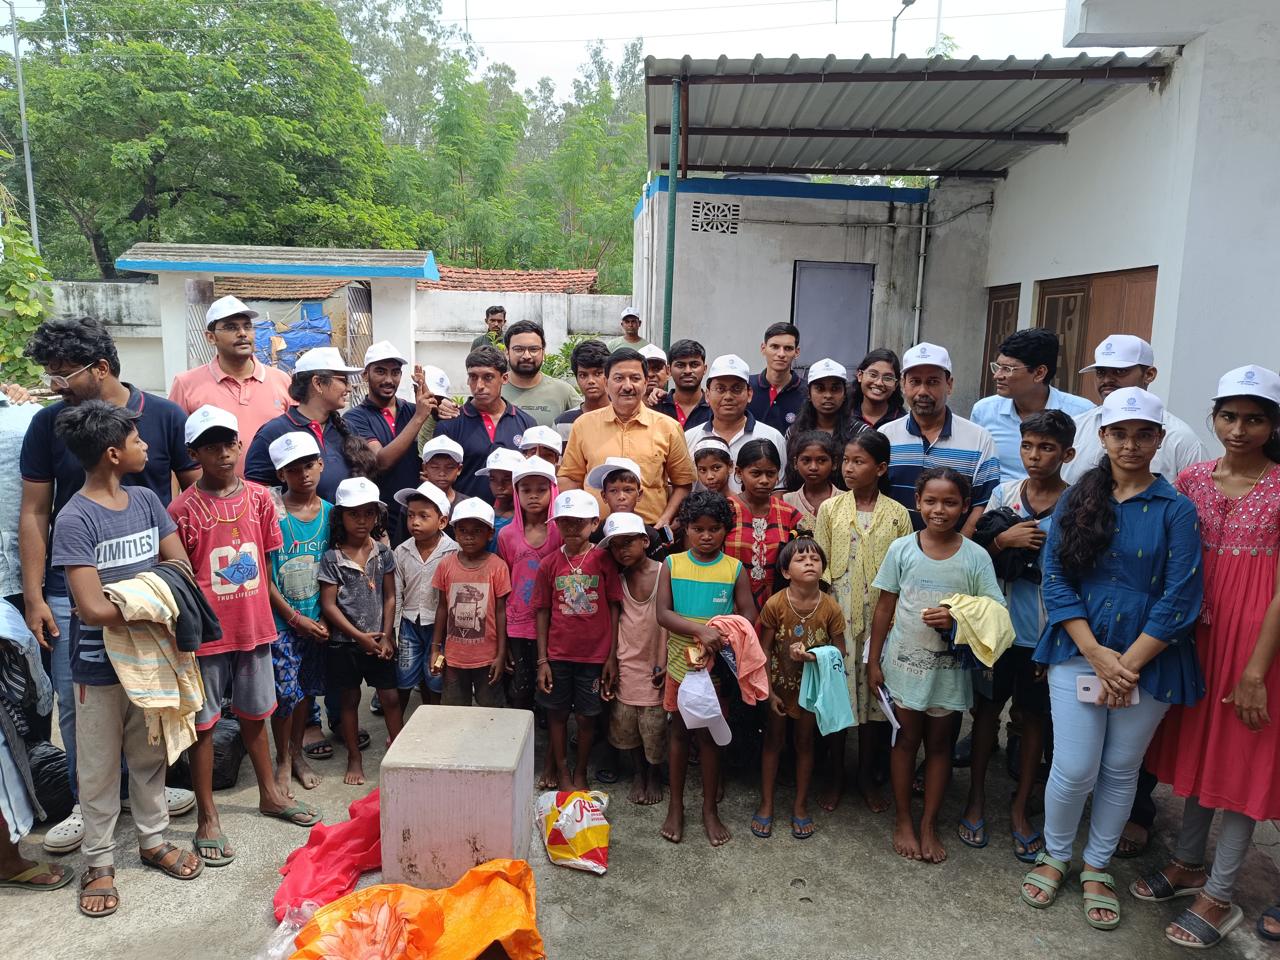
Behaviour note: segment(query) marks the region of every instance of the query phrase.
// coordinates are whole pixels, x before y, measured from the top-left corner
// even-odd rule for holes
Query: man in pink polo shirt
[[[206,314],[206,338],[216,351],[215,357],[208,364],[177,374],[167,396],[189,414],[206,404],[225,410],[236,417],[244,441],[236,471],[242,477],[249,442],[264,423],[278,416],[294,403],[288,392],[290,377],[280,369],[262,364],[254,355],[255,337],[253,321],[260,315],[234,296],[225,296],[212,303]]]

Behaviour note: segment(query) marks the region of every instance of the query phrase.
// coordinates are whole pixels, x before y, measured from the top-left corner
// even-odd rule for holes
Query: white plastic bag
[[[310,900],[306,900],[297,906],[288,909],[285,915],[264,946],[253,956],[250,960],[286,960],[296,951],[295,938],[300,931],[309,921],[320,905]]]
[[[539,794],[536,804],[535,823],[541,834],[549,858],[553,863],[602,875],[607,871],[610,826],[604,816],[608,801],[607,794],[598,791],[586,792],[580,791],[550,792]]]

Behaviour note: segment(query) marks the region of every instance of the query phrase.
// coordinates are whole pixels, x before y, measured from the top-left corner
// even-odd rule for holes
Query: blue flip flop
[[[813,819],[809,817],[801,818],[792,817],[791,821],[793,837],[800,840],[809,839],[816,832],[813,828]],[[810,828],[808,832],[799,832],[806,827]]]
[[[981,840],[969,839],[961,830],[957,828],[957,837],[966,845],[978,849],[985,848],[989,842],[989,836],[986,830],[985,819],[980,819],[976,825],[971,823],[962,817],[959,821],[959,827],[969,831],[975,837],[981,836]]]
[[[1280,905],[1276,905],[1269,908],[1262,913],[1257,921],[1256,928],[1258,935],[1263,939],[1274,942],[1280,942],[1280,935],[1269,932],[1263,922],[1264,918],[1270,918],[1280,923]]]
[[[773,817],[764,817],[757,815],[753,815],[752,819],[751,830],[752,834],[757,837],[763,839],[769,839],[772,834]]]
[[[1025,863],[1035,863],[1038,854],[1043,847],[1043,832],[1037,831],[1029,836],[1021,834],[1011,828],[1011,834],[1015,844],[1014,852],[1017,859]],[[1042,843],[1040,849],[1032,850],[1031,846],[1038,842]],[[1018,845],[1023,846],[1023,852],[1018,852]]]

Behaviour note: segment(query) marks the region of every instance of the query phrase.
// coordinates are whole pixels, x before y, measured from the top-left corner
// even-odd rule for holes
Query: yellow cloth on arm
[[[953,594],[941,600],[941,605],[949,608],[956,625],[955,640],[956,645],[968,645],[975,656],[985,667],[992,667],[1002,654],[1014,644],[1015,634],[1007,609],[1003,604],[989,597]]]
[[[195,716],[204,703],[204,689],[195,653],[178,650],[174,629],[179,610],[168,585],[154,573],[143,573],[136,577],[103,586],[104,593],[121,611],[126,626],[104,628],[104,647],[121,685],[130,702],[143,709],[150,743],[164,742],[168,763],[174,764],[182,752],[196,742]]]

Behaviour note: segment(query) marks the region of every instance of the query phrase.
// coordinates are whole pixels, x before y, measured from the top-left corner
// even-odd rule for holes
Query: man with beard
[[[255,339],[254,320],[260,315],[234,296],[224,296],[213,303],[206,313],[206,339],[215,351],[215,356],[208,364],[177,374],[167,396],[188,415],[203,405],[211,405],[231,413],[239,424],[240,436],[245,439],[236,468],[237,475],[243,476],[249,441],[263,424],[285,412],[294,402],[288,394],[290,378],[285,372],[262,363],[255,357]]]
[[[510,368],[508,380],[502,388],[502,398],[528,413],[539,425],[554,426],[557,417],[577,406],[581,399],[575,390],[567,383],[557,378],[543,375],[542,368],[545,356],[545,336],[542,326],[533,321],[523,320],[513,324],[505,331],[504,340]]]
[[[613,352],[606,362],[606,389],[611,403],[608,407],[582,414],[573,424],[568,444],[558,470],[560,491],[583,488],[587,475],[609,457],[627,457],[640,467],[641,494],[634,511],[653,527],[668,527],[693,484],[695,473],[679,424],[643,404],[647,387],[645,359],[635,350],[623,348]],[[600,491],[591,491],[600,499]]]
[[[777,450],[780,462],[786,464],[786,444],[780,432],[750,413],[752,394],[750,370],[745,361],[736,355],[730,354],[715,358],[708,369],[706,390],[712,417],[699,426],[689,428],[684,432],[688,447],[691,452],[702,438],[715,435],[725,441],[735,462],[740,449],[751,440],[769,440]],[[729,490],[734,493],[741,492],[741,484],[735,472],[730,475]]]
[[[670,374],[675,387],[654,405],[654,409],[676,419],[682,428],[686,430],[703,424],[711,419],[711,410],[701,383],[706,372],[705,348],[697,340],[683,339],[672,344],[667,356]]]
[[[57,515],[85,482],[85,469],[53,430],[62,411],[90,400],[101,400],[137,412],[136,430],[148,449],[144,470],[124,477],[123,484],[149,487],[167,507],[172,498],[174,475],[183,490],[201,474],[185,446],[185,413],[174,403],[121,381],[117,346],[98,320],[80,317],[48,319],[37,328],[26,348],[26,356],[44,368],[44,380],[60,399],[35,413],[24,439],[20,456],[22,487],[19,533],[23,593],[26,622],[40,644],[52,651],[52,678],[58,702],[58,720],[68,764],[68,778],[74,796],[77,788],[76,763],[75,701],[71,657],[72,609],[63,569],[49,567],[50,546]],[[84,822],[77,804],[69,818],[50,829],[43,844],[49,852],[66,853],[78,848],[84,836]],[[115,676],[100,647],[90,650],[80,670],[87,675]],[[194,808],[195,798],[191,791],[166,789],[166,799],[171,816]]]
[[[907,351],[902,360],[903,391],[908,409],[908,415],[884,425],[880,430],[892,443],[888,475],[891,496],[909,510],[914,528],[919,531],[924,525],[916,507],[915,484],[922,470],[937,467],[950,467],[968,478],[972,488],[968,510],[957,527],[965,536],[971,536],[1000,477],[1000,466],[993,438],[986,429],[953,413],[947,402],[953,388],[951,361],[947,349],[928,343],[921,343]]]

